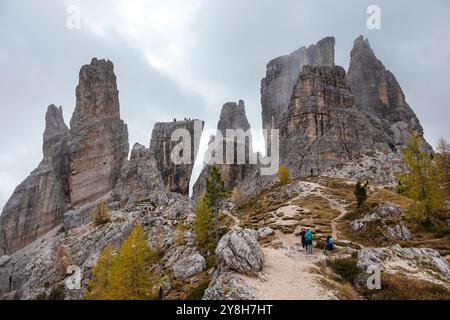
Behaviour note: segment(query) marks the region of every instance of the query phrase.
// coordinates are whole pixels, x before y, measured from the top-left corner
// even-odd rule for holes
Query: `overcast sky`
[[[75,105],[75,91],[80,67],[90,62],[93,56],[113,60],[118,81],[122,117],[128,124],[131,147],[136,141],[148,146],[154,122],[190,117],[206,120],[208,129],[215,129],[222,104],[228,101],[245,100],[248,117],[254,129],[261,128],[260,81],[265,76],[265,64],[274,57],[289,53],[302,46],[311,44],[328,35],[336,36],[336,63],[348,69],[350,51],[354,39],[361,34],[368,37],[377,56],[396,75],[410,104],[421,120],[428,140],[434,145],[440,136],[450,138],[449,114],[450,84],[450,2],[446,0],[412,1],[348,0],[311,1],[291,0],[96,0],[61,1],[47,0],[0,0],[0,109],[0,209],[4,205],[16,186],[37,166],[42,157],[42,138],[46,108],[50,103],[63,106],[65,119],[68,124]],[[366,25],[368,5],[377,4],[381,9],[381,30],[369,30]],[[76,4],[81,10],[81,30],[67,29],[67,8]]]

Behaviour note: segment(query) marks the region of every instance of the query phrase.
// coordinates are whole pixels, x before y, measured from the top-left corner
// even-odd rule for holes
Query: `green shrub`
[[[205,291],[208,287],[210,282],[209,280],[204,280],[190,290],[187,295],[186,300],[202,300]]]
[[[358,275],[360,274],[361,270],[357,266],[357,259],[353,257],[348,258],[342,258],[327,260],[327,266],[331,268],[334,273],[342,278],[346,281],[353,283]]]
[[[381,281],[381,290],[369,290],[365,287],[363,293],[366,298],[370,300],[450,300],[450,291],[443,286],[423,280],[396,274],[382,274]]]
[[[92,218],[95,226],[98,226],[106,224],[111,221],[111,212],[106,202],[101,202],[103,203],[98,204],[96,208],[94,210],[92,214]]]

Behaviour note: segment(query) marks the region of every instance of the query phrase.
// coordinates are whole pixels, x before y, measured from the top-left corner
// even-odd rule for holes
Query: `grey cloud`
[[[376,54],[396,76],[405,92],[408,101],[422,121],[428,139],[434,144],[441,135],[450,138],[450,128],[447,123],[450,75],[450,45],[446,39],[450,38],[449,2],[442,0],[426,2],[375,0],[308,1],[290,0],[275,1],[269,0],[205,0],[190,27],[196,39],[195,45],[184,53],[183,61],[188,67],[191,78],[221,88],[216,100],[208,103],[197,93],[186,91],[179,83],[151,67],[140,50],[121,35],[109,29],[106,37],[99,38],[84,29],[70,32],[65,28],[67,3],[54,1],[9,0],[0,2],[0,37],[2,44],[0,64],[3,75],[0,79],[1,136],[0,141],[0,205],[4,204],[16,185],[37,165],[41,155],[41,143],[46,106],[52,103],[63,106],[65,118],[68,124],[75,102],[74,93],[80,67],[93,57],[108,58],[114,62],[119,85],[122,116],[129,125],[130,143],[138,142],[148,144],[153,122],[186,117],[206,119],[208,129],[216,126],[222,104],[227,101],[245,100],[249,119],[253,128],[261,128],[260,81],[264,76],[266,63],[274,57],[289,53],[301,46],[308,45],[328,35],[336,36],[336,63],[347,68],[353,41],[360,33],[368,37]],[[380,5],[382,12],[382,31],[369,31],[366,27],[366,8],[372,4]]]

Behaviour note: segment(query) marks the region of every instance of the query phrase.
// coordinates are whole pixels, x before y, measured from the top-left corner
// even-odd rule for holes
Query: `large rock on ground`
[[[120,175],[121,169],[127,159],[129,150],[127,125],[121,120],[118,93],[113,64],[111,61],[99,60],[94,58],[90,64],[82,67],[79,76],[79,83],[76,90],[76,106],[71,120],[70,139],[71,170],[70,181],[70,190],[71,202],[73,206],[83,205],[104,195],[113,189]]]
[[[359,251],[357,263],[358,267],[365,273],[370,266],[376,266],[382,271],[392,273],[405,272],[411,276],[434,282],[448,282],[450,279],[450,267],[447,261],[435,250],[427,248],[403,248],[398,245],[387,248],[365,248]]]
[[[205,122],[198,120],[185,120],[183,121],[166,122],[164,123],[160,122],[155,124],[152,134],[150,145],[150,149],[153,154],[155,159],[164,184],[169,191],[180,193],[184,195],[189,195],[189,185],[192,172],[195,162],[199,146],[200,139]],[[171,156],[173,149],[181,140],[172,141],[172,135],[178,130],[184,130],[189,133],[190,144],[186,144],[190,149],[191,156],[190,163],[176,164],[172,161]]]
[[[22,248],[52,229],[61,222],[68,200],[68,186],[67,182],[69,158],[68,147],[68,137],[69,131],[63,120],[62,109],[51,105],[47,109],[45,131],[43,137],[43,159],[39,165],[16,189],[4,208],[0,218],[0,254],[10,254]]]
[[[263,264],[263,253],[258,241],[258,231],[236,227],[234,229],[224,236],[223,236],[218,245],[216,250],[216,254],[219,263],[223,265],[225,268],[245,274],[251,274],[261,271]]]
[[[396,147],[400,149],[406,145],[409,135],[409,131],[411,130],[423,135],[423,129],[416,115],[406,101],[405,96],[398,82],[395,77],[390,71],[386,69],[382,62],[378,60],[370,46],[369,41],[361,36],[355,40],[351,55],[350,65],[348,73],[348,80],[352,93],[356,99],[356,107],[374,122],[379,128],[387,133]],[[431,147],[425,142],[423,148],[428,151],[431,151]]]
[[[200,273],[206,269],[206,262],[203,256],[196,252],[189,256],[183,258],[178,261],[174,264],[172,269],[175,277],[183,279],[187,279],[191,277]]]
[[[401,240],[406,241],[411,240],[412,234],[408,227],[402,222],[403,210],[400,208],[390,203],[383,203],[375,207],[373,211],[352,222],[352,229],[357,232],[365,232],[369,225],[377,227],[379,231],[392,240]]]
[[[236,273],[225,270],[219,269],[215,270],[210,283],[204,294],[203,300],[254,300],[255,293],[255,289],[251,287],[241,278]]]

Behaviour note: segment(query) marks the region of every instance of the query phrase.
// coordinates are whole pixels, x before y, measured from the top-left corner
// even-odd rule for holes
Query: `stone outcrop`
[[[258,232],[250,229],[243,229],[235,226],[234,229],[221,238],[216,250],[216,254],[218,261],[224,268],[244,274],[251,274],[261,271],[263,264],[263,253],[258,241]]]
[[[291,97],[285,118],[281,127],[280,142],[280,161],[289,167],[293,176],[300,176],[319,175],[329,168],[349,161],[361,154],[379,151],[388,153],[392,151],[388,137],[357,110],[355,106],[355,98],[351,93],[346,81],[346,74],[344,69],[340,67],[320,67],[304,66]]]
[[[149,202],[145,202],[125,210],[113,210],[110,223],[97,227],[92,224],[87,224],[77,228],[64,231],[63,226],[58,226],[20,250],[8,256],[0,256],[0,300],[9,298],[20,299],[82,299],[91,276],[91,271],[96,262],[100,252],[106,245],[111,244],[118,246],[128,235],[133,226],[138,223],[143,227],[148,237],[149,244],[154,248],[164,252],[160,265],[155,265],[156,270],[169,270],[165,263],[170,260],[171,266],[179,264],[178,260],[191,261],[188,257],[198,251],[194,241],[186,240],[186,245],[180,246],[174,240],[178,221],[191,222],[194,216],[193,204],[188,198],[177,194],[169,194],[166,201],[156,204]],[[69,262],[81,268],[81,290],[69,290],[65,285],[68,275],[60,267],[57,253],[59,248],[63,248]]]
[[[189,256],[183,258],[176,262],[173,266],[173,273],[176,278],[187,279],[193,276],[198,274],[206,269],[206,262],[203,256],[196,252]]]
[[[231,191],[236,186],[245,179],[246,176],[256,168],[250,162],[250,155],[253,155],[251,140],[250,125],[247,118],[245,110],[245,103],[241,99],[238,103],[232,102],[228,102],[223,105],[219,121],[217,127],[217,132],[220,133],[223,139],[222,143],[223,159],[223,164],[216,164],[220,171],[226,189]],[[233,163],[226,162],[227,144],[227,129],[234,130],[242,130],[242,132],[248,132],[249,136],[243,141],[235,140],[233,144],[234,151]],[[197,200],[205,190],[205,179],[208,175],[211,168],[211,164],[206,164],[193,187],[193,198]],[[245,149],[245,164],[238,161],[237,151],[240,145]],[[217,135],[210,140],[210,145],[216,143]]]
[[[43,137],[43,159],[39,165],[16,189],[4,208],[0,218],[0,254],[9,254],[22,248],[49,231],[62,221],[63,216],[68,200],[68,187],[67,182],[69,158],[68,147],[68,137],[69,131],[63,120],[62,108],[50,105],[46,114],[46,125]]]
[[[69,182],[71,203],[73,207],[85,204],[102,196],[112,190],[120,175],[121,168],[127,160],[129,148],[127,126],[120,117],[120,110],[116,80],[112,61],[98,60],[94,58],[90,64],[82,67],[79,76],[79,83],[76,90],[76,106],[70,124],[70,140],[71,172]]]
[[[355,97],[356,107],[372,121],[382,130],[388,134],[393,144],[400,149],[405,146],[409,136],[409,131],[412,130],[423,135],[423,129],[418,119],[413,111],[406,101],[405,96],[398,82],[395,77],[390,71],[386,69],[382,62],[378,60],[370,46],[369,41],[362,36],[355,40],[351,55],[350,65],[348,73],[348,80],[352,93]],[[424,148],[428,151],[432,151],[431,147],[425,143]]]
[[[130,159],[122,169],[121,174],[113,192],[113,199],[119,201],[121,207],[123,207],[146,200],[151,200],[158,201],[165,197],[165,190],[163,182],[155,160],[150,150],[139,144],[135,144],[132,149]]]
[[[404,163],[402,156],[398,153],[388,153],[376,152],[371,154],[362,154],[354,158],[350,161],[340,166],[327,169],[322,175],[330,177],[335,177],[356,182],[365,179],[369,179],[371,184],[374,184],[393,187],[397,185],[399,179],[395,176],[400,172],[405,172],[407,168]]]
[[[334,51],[335,39],[332,37],[328,37],[321,40],[316,44],[308,47],[303,47],[288,55],[279,57],[269,62],[266,68],[266,77],[262,80],[261,87],[262,119],[263,125],[263,129],[279,129],[282,122],[282,118],[287,109],[294,87],[297,82],[300,73],[304,65],[319,66],[334,66]]]
[[[415,277],[434,282],[438,279],[443,279],[448,283],[450,276],[450,268],[448,262],[435,250],[427,248],[403,248],[398,245],[387,248],[365,248],[359,251],[357,263],[358,267],[365,273],[370,266],[376,266],[382,271],[391,273],[395,273],[399,272],[406,273],[410,276]]]
[[[366,232],[369,225],[377,227],[381,233],[382,233],[387,237],[393,240],[401,240],[406,241],[411,240],[412,236],[411,232],[407,226],[402,221],[403,212],[402,209],[390,203],[383,203],[374,208],[372,212],[365,215],[363,217],[352,222],[352,229],[356,232]]]
[[[209,286],[205,291],[204,295],[203,300],[226,300],[230,301],[237,300],[253,300],[255,295],[255,289],[248,285],[238,274],[217,268],[211,277],[212,279]]]
[[[204,122],[199,120],[187,120],[183,121],[178,121],[162,123],[156,123],[153,130],[150,145],[150,149],[154,156],[164,184],[170,191],[180,193],[184,195],[189,195],[189,185],[191,176],[198,150],[200,139],[204,126]],[[187,137],[175,136],[179,140],[172,141],[172,136],[178,130],[185,130],[189,135],[189,141],[185,140],[186,146],[191,148],[190,163],[176,164],[172,161],[171,157],[172,149]]]

